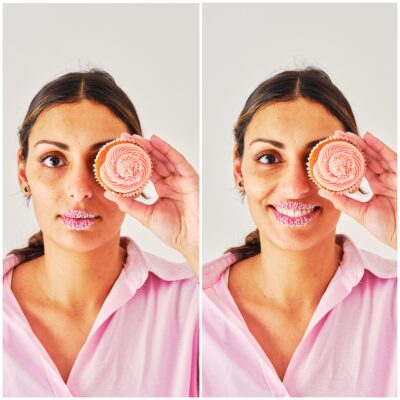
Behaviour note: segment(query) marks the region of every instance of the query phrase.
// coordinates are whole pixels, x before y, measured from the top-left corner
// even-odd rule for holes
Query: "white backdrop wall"
[[[145,137],[156,133],[184,154],[189,161],[198,169],[199,47],[198,4],[5,4],[3,10],[4,47],[3,52],[3,116],[3,183],[3,249],[5,253],[14,248],[26,245],[28,237],[39,230],[31,206],[27,208],[17,183],[16,153],[18,146],[17,132],[32,98],[43,85],[64,73],[96,67],[104,69],[112,75],[120,87],[128,94],[137,109]],[[131,236],[146,250],[173,261],[182,261],[180,255],[162,243],[152,234],[131,217],[126,217],[121,234]]]
[[[255,229],[245,202],[243,205],[234,187],[232,165],[233,127],[247,98],[257,85],[269,77],[284,70],[312,65],[324,69],[343,92],[352,106],[361,134],[369,130],[394,149],[396,145],[397,122],[396,115],[396,70],[396,4],[203,4],[203,133],[203,260],[207,261],[219,256],[228,248],[243,243],[245,235]],[[378,241],[365,229],[342,212],[337,231],[346,233],[360,246],[383,256],[395,259],[395,251]],[[363,187],[370,190],[364,182]]]

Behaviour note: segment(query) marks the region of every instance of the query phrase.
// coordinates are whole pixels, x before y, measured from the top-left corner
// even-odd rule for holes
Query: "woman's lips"
[[[61,220],[63,224],[67,227],[72,230],[79,231],[87,230],[97,221],[97,217],[93,213],[81,210],[70,210],[60,215]]]
[[[307,210],[305,209],[300,210],[286,209],[284,214],[277,209],[273,206],[270,206],[275,217],[278,222],[285,226],[294,227],[303,227],[309,223],[319,211],[320,207],[316,206]]]

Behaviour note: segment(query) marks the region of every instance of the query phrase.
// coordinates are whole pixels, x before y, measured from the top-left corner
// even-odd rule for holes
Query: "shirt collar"
[[[397,277],[397,271],[396,262],[382,257],[363,249],[359,249],[351,239],[345,235],[339,233],[336,237],[336,243],[341,244],[343,248],[343,257],[340,266],[343,276],[351,287],[353,287],[358,284],[364,274],[365,269],[377,277],[383,279],[388,279]]]
[[[6,256],[3,261],[3,279],[4,279],[8,272],[17,265],[22,262],[24,258],[23,256],[18,256],[13,254],[9,254],[11,255]]]
[[[359,249],[350,238],[342,234],[337,234],[335,242],[343,246],[343,254],[342,261],[340,265],[343,275],[348,285],[352,287],[358,284],[362,277],[366,269],[379,278],[386,279],[395,278],[397,275],[397,270],[396,263],[391,260],[389,260],[364,250]],[[242,258],[239,254],[228,253],[212,261],[203,265],[203,290],[213,286],[224,271],[233,264]]]
[[[218,258],[203,265],[202,273],[203,283],[203,289],[211,288],[218,280],[221,274],[229,267],[241,259],[242,257],[238,254],[231,253],[229,252]]]

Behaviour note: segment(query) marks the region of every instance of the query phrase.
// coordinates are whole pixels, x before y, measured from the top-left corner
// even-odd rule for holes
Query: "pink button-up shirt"
[[[121,243],[127,247],[127,259],[126,264],[106,299],[74,364],[67,382],[63,381],[54,363],[31,329],[11,289],[12,269],[21,261],[14,255],[5,258],[3,281],[4,311],[3,336],[3,396],[116,396],[197,396],[198,368],[198,282],[188,266],[172,263],[141,251],[134,242],[123,237]]]
[[[202,370],[203,396],[397,396],[396,376],[396,263],[357,248],[351,240],[339,234],[336,242],[342,242],[344,253],[341,264],[321,299],[301,341],[295,351],[282,382],[279,378],[272,364],[249,330],[228,288],[224,272],[239,258],[229,253],[203,267],[203,283],[205,295],[203,295],[203,363]]]

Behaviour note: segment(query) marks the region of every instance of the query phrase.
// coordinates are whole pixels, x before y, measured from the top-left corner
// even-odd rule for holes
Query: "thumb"
[[[131,216],[136,219],[141,223],[146,226],[148,220],[150,215],[152,206],[144,204],[138,201],[131,197],[116,196],[111,193],[107,191],[103,194],[107,199],[116,203],[121,211]]]
[[[332,194],[321,189],[317,192],[320,196],[332,202],[333,206],[338,210],[344,212],[353,218],[361,224],[363,224],[364,216],[366,209],[366,203],[361,202],[357,200],[351,198],[345,195]]]

